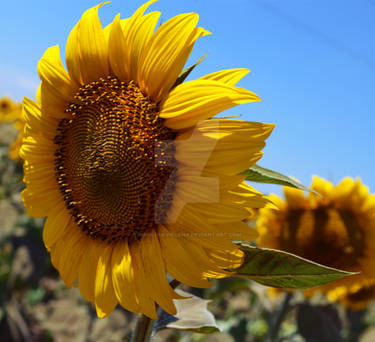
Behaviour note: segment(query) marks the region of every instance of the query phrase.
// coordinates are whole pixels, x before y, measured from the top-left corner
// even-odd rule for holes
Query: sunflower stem
[[[293,297],[293,293],[289,292],[286,292],[283,301],[281,305],[277,311],[275,316],[271,323],[271,324],[267,341],[274,342],[278,341],[278,337],[280,328],[283,321],[286,315],[290,308],[290,301]]]
[[[135,329],[132,336],[131,341],[132,342],[146,342],[150,341],[154,320],[148,317],[143,314],[138,314]]]
[[[146,342],[150,341],[151,336],[154,322],[154,320],[148,317],[143,314],[138,314],[136,322],[136,324],[131,340],[131,342]],[[178,280],[174,279],[169,284],[173,289],[177,288],[181,283]]]

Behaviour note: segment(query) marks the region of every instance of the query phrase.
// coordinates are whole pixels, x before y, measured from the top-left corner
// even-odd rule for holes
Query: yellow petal
[[[108,54],[108,44],[98,16],[98,10],[104,3],[96,6],[84,12],[81,19],[73,29],[68,39],[66,49],[66,63],[70,75],[78,84],[89,83],[95,81],[100,77],[109,75]]]
[[[160,12],[152,12],[140,18],[139,23],[136,27],[136,25],[132,26],[134,31],[133,36],[129,34],[129,46],[131,46],[130,63],[130,79],[135,79],[139,84],[139,80],[137,79],[140,60],[141,55],[143,54],[146,47],[152,38],[157,23],[161,14]]]
[[[209,278],[222,278],[229,275],[229,273],[221,269],[215,264],[211,261],[209,256],[205,250],[199,243],[201,237],[195,237],[188,239],[181,234],[181,242],[184,248],[190,256],[190,259],[192,263],[200,265],[202,269],[202,277],[204,278],[208,277]],[[170,230],[168,231],[171,232],[176,233],[176,231]],[[231,247],[226,249],[233,249],[233,243]],[[215,247],[211,249],[216,249]]]
[[[72,217],[71,216],[65,207],[65,203],[61,201],[55,206],[50,209],[49,213],[48,211],[48,216],[43,229],[43,240],[45,245],[47,249],[51,249],[52,246],[66,234],[66,231],[71,227],[70,224]]]
[[[38,103],[41,103],[41,84],[39,84],[36,94],[36,99]]]
[[[235,248],[231,250],[222,251],[218,250],[206,250],[207,253],[210,257],[213,262],[221,267],[221,268],[231,270],[235,269],[241,266],[243,262],[244,258],[244,254],[239,248]]]
[[[195,42],[198,38],[208,33],[208,32],[196,26],[198,19],[198,15],[194,13],[182,14],[170,19],[158,28],[145,48],[140,60],[138,74],[139,84],[142,90],[156,102],[160,101],[170,90],[179,75],[189,56]]]
[[[41,136],[28,136],[23,139],[23,144],[20,150],[20,157],[30,162],[45,162],[45,163],[49,162],[53,163],[54,159],[54,155],[56,147],[52,141],[48,139]]]
[[[177,173],[178,180],[175,185],[174,196],[176,196],[183,200],[186,203],[215,203],[220,202],[220,181],[219,177],[203,177],[198,174],[186,175]]]
[[[289,207],[292,208],[303,208],[307,203],[305,196],[303,191],[295,188],[289,187],[283,187],[284,195]]]
[[[68,232],[63,233],[65,234],[63,238],[59,238],[58,240],[51,250],[51,260],[53,265],[59,272],[60,276],[68,288],[72,287],[75,283],[78,277],[79,266],[81,261],[82,256],[85,251],[86,247],[86,238],[83,234],[78,227],[71,227]]]
[[[134,268],[130,251],[128,245],[128,241],[119,241],[114,248],[112,258],[112,276],[114,289],[118,300],[121,305],[126,309],[133,312],[139,312],[139,290],[135,287],[134,272]]]
[[[190,256],[184,248],[178,237],[178,233],[173,234],[168,232],[164,226],[160,226],[160,239],[162,250],[168,273],[176,279],[184,284],[194,287],[207,288],[211,287],[211,283],[202,277],[203,271],[200,263],[198,264],[192,263]]]
[[[172,298],[181,298],[181,296],[177,295],[168,283],[166,276],[166,271],[160,248],[160,242],[155,232],[150,232],[145,236],[144,236],[139,244],[138,250],[144,273],[147,277],[146,284],[151,297],[157,303],[168,313],[174,315],[176,314],[176,309]]]
[[[230,238],[223,236],[216,226],[205,221],[205,216],[194,210],[194,206],[186,203],[184,206],[179,208],[175,207],[171,208],[176,212],[177,221],[175,223],[170,220],[167,226],[168,230],[179,232],[187,238],[185,239],[193,239],[203,246],[210,248],[227,249],[231,249],[233,245]],[[169,213],[169,218],[176,213]],[[176,199],[178,203],[178,198],[175,198],[174,203]],[[171,204],[174,206],[175,203]]]
[[[56,133],[56,128],[58,124],[58,120],[54,118],[43,116],[42,119],[41,110],[39,104],[25,97],[24,96],[23,103],[23,116],[26,122],[28,129],[28,135],[38,134],[42,135],[51,140],[55,137]]]
[[[148,284],[149,280],[148,275],[146,275],[144,271],[138,244],[133,243],[130,244],[131,256],[133,265],[135,286],[139,295],[139,311],[149,317],[153,319],[157,319],[156,309],[154,300],[151,298],[151,294],[149,291],[150,284]]]
[[[83,79],[81,66],[82,62],[79,40],[79,21],[73,28],[68,37],[66,45],[66,53],[65,51],[66,59],[66,63],[67,69],[71,79],[78,85],[83,85]]]
[[[244,183],[240,184],[226,193],[223,197],[222,200],[224,203],[231,204],[235,203],[236,204],[246,208],[262,208],[269,204],[269,208],[274,208],[273,204],[270,199],[265,196],[253,188],[247,183],[243,182]]]
[[[22,191],[21,196],[23,202],[25,206],[28,215],[34,217],[43,217],[47,216],[49,210],[60,202],[59,193],[52,187],[45,186],[41,189],[31,187],[27,185],[27,188]]]
[[[60,57],[59,46],[53,46],[46,50],[46,51],[38,64],[38,72],[42,82],[41,85],[41,100],[42,108],[46,107],[48,110],[42,112],[55,116],[53,117],[62,118],[61,114],[57,108],[62,111],[73,98],[74,93],[76,92],[78,88],[76,84],[72,82],[68,74],[63,67]],[[54,107],[54,111],[50,109]]]
[[[247,224],[241,221],[237,221],[233,222],[223,223],[218,224],[218,229],[233,240],[251,241],[255,240],[258,236],[258,234],[255,229],[252,228]]]
[[[206,171],[218,174],[231,175],[237,175],[252,166],[262,155],[261,150],[265,145],[265,141],[273,130],[274,125],[238,120],[217,119],[213,120],[205,120],[198,123],[195,127],[180,134],[175,142],[176,149],[175,158],[181,163],[192,168],[202,171],[204,175]]]
[[[215,72],[204,76],[199,79],[204,80],[211,80],[216,81],[227,84],[227,85],[234,86],[245,76],[250,72],[250,70],[245,68],[238,68],[236,69],[229,69]]]
[[[95,285],[96,273],[98,264],[98,260],[100,255],[95,245],[98,242],[94,241],[89,241],[86,248],[85,252],[82,257],[81,263],[79,267],[78,280],[78,286],[82,295],[87,301],[91,302],[95,302]]]
[[[151,4],[158,0],[151,0],[142,5],[123,26],[124,40],[125,44],[123,54],[124,62],[128,67],[129,79],[135,80],[138,84],[137,71],[138,73],[138,64],[142,53],[152,37],[155,27],[161,13],[157,12],[143,16],[144,13]]]
[[[251,102],[260,101],[259,97],[255,94],[245,89],[231,86],[216,81],[208,80],[193,80],[181,84],[173,89],[162,105],[160,117],[166,119],[165,126],[175,129],[183,129],[193,127],[201,120],[207,119],[225,110],[244,103]]]
[[[249,213],[245,208],[240,206],[233,203],[229,204],[221,203],[201,203],[203,204],[192,205],[196,211],[200,212],[201,215],[203,215],[206,221],[211,224],[216,224],[225,223],[244,220],[248,217]]]
[[[142,6],[136,11],[132,17],[128,19],[120,20],[120,14],[117,15],[110,27],[109,40],[109,58],[111,67],[115,74],[122,80],[135,80],[138,84],[137,74],[140,57],[151,38],[160,15],[160,12],[153,12],[143,16],[142,15],[149,5],[157,0],[152,0]]]
[[[113,22],[104,29],[106,31],[109,38],[109,58],[111,67],[115,74],[122,80],[135,80],[138,84],[137,73],[138,65],[140,57],[145,47],[151,39],[153,33],[160,14],[160,12],[153,12],[144,16],[143,15],[148,7],[158,0],[151,0],[143,5],[133,14],[131,18],[121,20],[119,15],[116,16]]]
[[[113,311],[117,304],[117,300],[115,294],[112,281],[112,271],[111,262],[113,246],[107,243],[103,243],[105,244],[100,244],[97,248],[97,253],[99,253],[98,263],[97,267],[95,285],[95,301],[97,314],[99,318],[103,318],[110,314]]]
[[[54,165],[48,162],[46,163],[38,163],[36,164],[25,161],[24,164],[24,181],[28,186],[37,183],[38,188],[43,186],[48,187],[53,184],[56,185],[57,190],[57,183],[55,179],[54,170]]]
[[[119,79],[124,81],[130,79],[129,75],[130,64],[127,55],[128,53],[126,44],[121,26],[120,19],[120,13],[115,18],[111,24],[110,28],[109,41],[109,59],[111,67],[114,72]]]
[[[325,180],[324,179],[317,176],[313,176],[313,180],[312,183],[311,188],[323,196],[329,196],[332,192],[334,188],[333,184],[332,183]]]

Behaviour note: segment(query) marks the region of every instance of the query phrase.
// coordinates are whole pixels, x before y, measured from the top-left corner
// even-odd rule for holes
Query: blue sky
[[[310,184],[312,174],[316,174],[337,183],[345,176],[359,177],[375,193],[375,165],[374,161],[375,139],[375,0],[369,0],[231,0],[183,1],[161,0],[150,8],[162,11],[163,21],[177,14],[192,11],[200,14],[200,25],[212,32],[212,36],[203,37],[196,46],[189,62],[194,62],[207,52],[208,57],[192,75],[192,79],[223,68],[246,67],[252,71],[239,85],[255,92],[262,98],[262,102],[243,105],[229,111],[230,115],[239,115],[246,120],[276,123],[276,128],[268,140],[260,165],[294,176],[306,185]],[[63,51],[68,34],[85,9],[95,5],[97,1],[57,1],[36,0],[4,2],[0,16],[0,95],[9,95],[20,101],[24,95],[33,97],[39,82],[36,70],[38,60],[49,46],[58,44]],[[123,17],[129,16],[143,1],[115,0],[102,8],[100,13],[103,25],[108,24],[119,11]],[[278,187],[261,187],[265,191],[279,192]]]

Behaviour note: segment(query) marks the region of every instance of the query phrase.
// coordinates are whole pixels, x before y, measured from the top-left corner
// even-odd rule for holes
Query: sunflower
[[[12,122],[17,121],[22,119],[22,105],[19,103],[15,102],[10,98],[6,96],[1,98],[0,99],[0,123],[3,122]]]
[[[129,19],[120,19],[119,15],[103,30],[98,15],[99,5],[86,11],[68,37],[66,48],[66,71],[61,63],[58,46],[49,48],[38,63],[38,70],[41,80],[36,101],[24,98],[25,136],[21,152],[23,158],[26,188],[21,195],[30,216],[47,217],[42,234],[53,264],[68,287],[77,286],[85,300],[95,303],[98,316],[105,317],[119,304],[128,310],[156,318],[156,303],[171,314],[177,313],[172,299],[182,298],[169,286],[167,274],[181,282],[194,287],[210,287],[209,278],[219,278],[231,275],[225,270],[241,264],[244,255],[231,240],[253,240],[257,233],[242,221],[248,217],[250,208],[265,206],[268,200],[244,182],[244,177],[238,174],[258,161],[273,125],[212,117],[224,110],[243,103],[259,101],[259,97],[250,91],[234,86],[247,73],[248,69],[233,69],[216,72],[195,80],[179,83],[179,76],[196,40],[210,33],[197,25],[198,15],[194,13],[177,15],[155,29],[160,12],[144,13],[153,0],[141,6]]]
[[[6,116],[14,110],[17,106],[9,97],[5,96],[1,98],[0,99],[0,122],[6,121],[5,120]]]
[[[305,292],[308,297],[319,291],[323,292],[332,301],[339,301],[352,308],[362,308],[374,297],[375,291],[375,195],[370,195],[368,190],[359,179],[355,180],[348,178],[343,179],[341,183],[336,186],[329,182],[315,176],[310,187],[322,196],[310,192],[306,197],[301,190],[284,187],[285,201],[273,194],[269,198],[281,209],[277,210],[262,208],[256,225],[259,236],[257,242],[260,247],[267,247],[286,251],[328,266],[352,272],[361,272],[357,275],[343,278],[334,282]]]
[[[0,99],[0,123],[3,122],[13,123],[13,127],[17,130],[18,133],[16,138],[9,147],[9,152],[8,154],[11,159],[20,161],[19,154],[20,148],[22,144],[23,139],[25,122],[22,115],[22,105],[13,101],[8,97],[4,97]]]
[[[12,159],[16,161],[21,161],[19,154],[21,146],[22,146],[24,134],[25,122],[21,116],[19,119],[14,121],[13,126],[17,131],[17,136],[15,140],[10,144],[9,149],[8,155],[10,159]]]
[[[332,294],[331,300],[339,301],[343,305],[348,308],[352,310],[362,310],[366,308],[370,302],[375,299],[375,280],[371,280],[369,281],[364,281],[355,285],[348,290],[344,287],[338,288]]]

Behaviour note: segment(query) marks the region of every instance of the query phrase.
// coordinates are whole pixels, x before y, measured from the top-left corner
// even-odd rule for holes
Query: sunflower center
[[[299,255],[306,258],[325,265],[350,271],[356,271],[360,270],[359,263],[365,249],[365,244],[363,231],[354,213],[348,210],[344,210],[331,207],[321,207],[313,210],[290,210],[283,227],[281,241],[281,248]]]
[[[173,142],[176,133],[163,125],[163,120],[159,118],[158,106],[142,93],[133,81],[123,83],[113,76],[86,85],[79,89],[75,97],[76,102],[71,102],[65,112],[70,115],[70,119],[61,119],[55,141],[57,145],[55,156],[56,178],[65,202],[78,226],[91,237],[113,242],[120,239],[137,238],[150,229],[156,229],[158,223],[162,223],[171,204],[174,185],[175,165]]]

